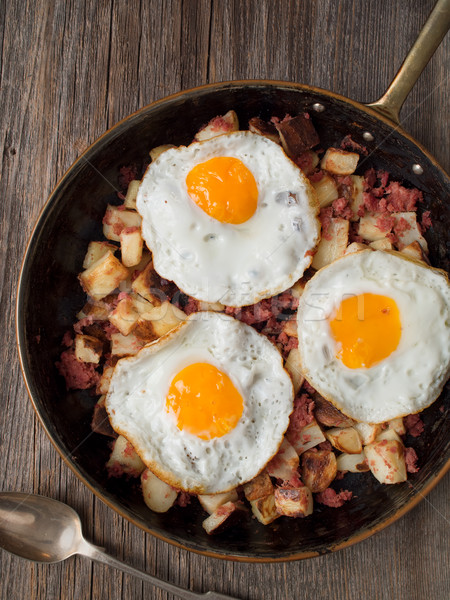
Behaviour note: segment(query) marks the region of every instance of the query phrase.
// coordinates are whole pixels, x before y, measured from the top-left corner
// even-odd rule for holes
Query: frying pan
[[[449,179],[430,154],[399,127],[398,113],[409,91],[448,29],[450,18],[449,0],[440,0],[394,80],[382,98],[370,105],[364,105],[334,93],[308,86],[276,81],[237,81],[208,85],[182,92],[149,105],[120,122],[94,143],[75,163],[56,186],[41,214],[31,237],[22,266],[17,299],[16,326],[20,360],[29,395],[40,420],[52,442],[70,468],[105,503],[143,529],[173,544],[211,556],[246,561],[275,561],[305,558],[338,549],[361,540],[391,523],[412,508],[437,482],[450,467],[450,385],[446,386],[440,398],[424,414],[425,432],[414,444],[420,459],[420,469],[407,483],[389,486],[379,484],[371,474],[346,475],[340,487],[353,491],[355,497],[338,510],[318,505],[313,516],[302,520],[281,518],[266,528],[250,518],[237,529],[230,529],[219,536],[207,536],[200,523],[206,516],[194,500],[188,508],[173,507],[167,514],[152,513],[143,503],[138,484],[107,478],[104,466],[110,452],[104,437],[91,433],[90,424],[95,398],[86,391],[67,391],[55,368],[61,349],[61,337],[71,326],[85,299],[77,280],[88,242],[102,237],[101,222],[107,203],[119,203],[115,184],[120,166],[131,163],[142,164],[150,148],[162,144],[188,144],[197,130],[211,118],[234,108],[243,127],[253,115],[265,118],[310,112],[324,148],[337,144],[347,133],[368,148],[370,154],[359,168],[361,173],[371,166],[389,171],[393,177],[422,190],[424,197],[422,210],[431,210],[433,225],[427,236],[432,264],[448,270],[450,235]]]

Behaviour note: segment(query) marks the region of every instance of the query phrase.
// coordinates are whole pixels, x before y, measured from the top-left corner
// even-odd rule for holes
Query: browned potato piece
[[[377,424],[371,424],[362,422],[354,423],[354,427],[358,432],[364,445],[370,444],[375,441],[376,437],[378,436],[381,431],[381,425]]]
[[[246,513],[245,509],[238,504],[230,501],[218,507],[216,511],[203,521],[202,526],[208,534],[219,533],[230,526],[236,525],[240,521]]]
[[[419,242],[416,240],[401,249],[401,253],[410,258],[430,264],[428,258]]]
[[[358,252],[364,250],[365,250],[369,247],[365,244],[357,242],[352,242],[354,243],[349,244],[346,249],[344,254],[346,255]]]
[[[118,249],[116,245],[105,242],[91,241],[88,246],[88,249],[83,262],[83,268],[86,269],[90,267],[94,263],[105,255],[109,250],[113,253]]]
[[[254,133],[261,135],[270,139],[276,143],[280,144],[281,142],[279,134],[277,128],[272,123],[264,121],[258,117],[254,117],[249,120],[249,130]]]
[[[75,356],[78,361],[98,364],[103,351],[103,345],[102,341],[95,337],[89,335],[77,334],[75,337]]]
[[[391,429],[395,431],[399,436],[407,434],[406,433],[406,428],[402,417],[398,417],[393,419],[388,422],[389,429]]]
[[[410,229],[404,229],[406,230],[398,234],[399,240],[397,244],[398,248],[400,251],[414,242],[417,241],[424,252],[428,254],[428,245],[419,228],[417,221],[417,214],[414,212],[400,212],[398,213],[393,213],[396,219],[397,223],[401,220],[406,222]]]
[[[178,493],[174,488],[161,480],[148,469],[146,469],[141,476],[141,484],[144,502],[153,511],[159,513],[167,512],[173,505],[177,499]]]
[[[119,477],[123,473],[136,477],[137,477],[143,472],[146,467],[132,445],[128,441],[125,437],[119,435],[119,436],[114,443],[112,452],[106,466],[109,472]]]
[[[144,298],[154,306],[158,306],[167,300],[168,295],[172,294],[175,289],[174,283],[163,281],[153,268],[153,263],[149,262],[132,283],[132,290]]]
[[[270,478],[267,472],[262,472],[252,480],[248,482],[244,485],[244,493],[247,500],[251,501],[266,497],[273,494],[273,486]]]
[[[369,243],[369,247],[375,250],[381,250],[386,251],[391,250],[393,249],[393,245],[387,238],[383,238]]]
[[[312,261],[312,267],[318,270],[344,255],[348,244],[349,224],[348,220],[340,218],[332,218],[328,231],[329,239],[322,237]]]
[[[102,299],[116,289],[121,281],[127,278],[129,272],[115,256],[109,250],[106,254],[79,275],[79,278],[83,288],[89,296],[96,300]]]
[[[327,489],[336,476],[337,472],[337,466],[336,457],[333,451],[328,450],[314,451],[309,450],[303,453],[301,468],[302,479],[306,486],[314,493],[323,491]]]
[[[337,467],[338,471],[348,471],[353,473],[366,472],[370,470],[366,458],[365,453],[361,452],[360,454],[350,454],[344,453],[340,454],[337,458]]]
[[[195,141],[205,141],[226,133],[235,132],[239,130],[239,124],[237,115],[234,110],[230,110],[225,115],[213,118],[206,126],[199,130],[195,136]]]
[[[279,514],[290,517],[305,517],[311,514],[313,510],[313,500],[311,490],[305,486],[298,488],[292,488],[283,486],[275,488],[275,503],[277,511]]]
[[[105,395],[101,395],[99,399],[94,407],[92,419],[91,423],[91,427],[92,431],[108,437],[117,438],[118,436],[112,428],[109,419],[108,414],[105,407]]]
[[[319,202],[321,208],[331,205],[333,201],[337,199],[339,195],[336,182],[331,176],[325,174],[320,180],[316,182],[312,182],[312,186],[315,188],[317,198]]]
[[[304,377],[301,370],[300,353],[297,347],[290,351],[285,363],[285,368],[288,372],[291,377],[295,394],[299,391],[304,381]]]
[[[136,310],[132,297],[126,297],[119,301],[116,307],[112,312],[109,317],[110,322],[119,330],[122,335],[127,336],[134,328],[139,318],[139,314]]]
[[[358,212],[360,208],[364,205],[363,188],[364,176],[351,175],[352,183],[352,193],[349,205],[352,210],[353,214],[352,221],[358,221],[360,217],[359,218]]]
[[[171,303],[166,301],[159,306],[152,307],[151,309],[142,315],[142,318],[151,321],[155,334],[160,337],[172,329],[177,326],[187,318],[186,314]]]
[[[325,437],[320,427],[315,419],[307,425],[300,431],[294,442],[291,438],[291,443],[299,455],[313,447],[325,441],[326,441]]]
[[[149,154],[152,162],[156,160],[161,154],[167,150],[175,147],[174,145],[170,144],[164,144],[166,145],[161,145],[156,147],[151,150],[150,150]]]
[[[108,392],[110,383],[114,369],[114,367],[110,366],[105,366],[102,373],[99,384],[97,385],[96,392],[98,394],[107,394]]]
[[[250,501],[252,511],[255,517],[264,525],[269,524],[279,517],[280,515],[277,510],[275,502],[275,498],[274,494],[269,494],[271,495],[265,497]]]
[[[325,431],[325,436],[337,450],[351,454],[359,454],[362,450],[362,446],[361,439],[356,429],[350,427],[340,428],[336,427]]]
[[[371,214],[365,215],[359,219],[358,234],[366,240],[372,242],[386,238],[387,232],[383,231],[377,226],[377,222],[381,215],[378,213]]]
[[[125,336],[120,333],[113,333],[111,336],[111,354],[114,356],[119,356],[135,355],[143,347],[144,343],[141,339],[136,336],[134,332]]]
[[[151,342],[161,337],[156,333],[152,322],[148,320],[144,317],[139,318],[133,331],[133,334],[140,340],[145,343]]]
[[[329,148],[322,159],[321,164],[321,168],[335,175],[349,175],[353,174],[357,166],[359,159],[359,154],[350,152],[335,148]]]
[[[142,258],[143,246],[143,239],[139,228],[125,228],[120,232],[121,255],[122,262],[126,267],[130,267],[138,265]]]
[[[82,319],[88,316],[92,317],[93,320],[107,320],[109,316],[109,309],[104,302],[100,301],[96,302],[96,301],[89,300],[77,314],[77,319],[81,320]]]
[[[299,464],[299,457],[293,446],[284,438],[278,452],[266,466],[267,471],[270,476],[285,481],[289,481],[297,472]]]
[[[294,159],[298,158],[301,154],[319,144],[320,140],[311,119],[302,113],[294,118],[280,122],[277,127],[283,148],[288,156]]]
[[[134,211],[124,209],[124,207],[120,207],[108,205],[103,221],[103,233],[106,238],[110,240],[120,242],[120,233],[124,228],[139,227],[140,229],[142,218],[138,213]]]
[[[136,210],[136,200],[138,191],[140,184],[140,180],[133,180],[129,183],[124,203],[125,207],[132,210]]]
[[[315,394],[313,398],[315,403],[314,414],[318,422],[328,427],[351,427],[355,422],[341,412],[332,404],[318,394]]]
[[[406,481],[407,477],[406,466],[404,454],[404,447],[400,441],[384,439],[365,446],[365,452],[370,470],[377,480],[386,484],[392,484]]]
[[[216,494],[206,494],[198,495],[198,499],[201,505],[209,514],[213,514],[219,507],[231,501],[233,503],[238,501],[238,495],[236,489],[234,489],[227,492]]]

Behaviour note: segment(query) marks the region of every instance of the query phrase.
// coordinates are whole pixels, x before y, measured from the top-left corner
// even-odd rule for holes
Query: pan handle
[[[393,80],[381,98],[374,102],[367,105],[382,115],[387,117],[399,126],[399,114],[403,103],[425,67],[445,36],[450,26],[450,0],[438,0],[421,31]]]

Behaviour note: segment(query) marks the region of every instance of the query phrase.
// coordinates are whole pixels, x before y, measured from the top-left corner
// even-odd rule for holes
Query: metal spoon
[[[229,596],[209,591],[203,594],[198,594],[152,576],[132,567],[121,561],[106,554],[102,549],[91,544],[83,537],[79,515],[70,507],[63,503],[43,496],[14,492],[0,492],[0,547],[21,557],[34,561],[52,563],[60,562],[75,554],[80,554],[135,576],[185,600],[238,600]]]

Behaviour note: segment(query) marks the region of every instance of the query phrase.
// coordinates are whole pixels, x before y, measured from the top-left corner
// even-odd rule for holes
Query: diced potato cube
[[[417,221],[417,216],[415,212],[400,212],[392,214],[396,218],[397,226],[400,223],[404,223],[408,228],[401,232],[396,231],[399,239],[397,245],[400,251],[414,242],[417,241],[425,253],[428,253],[428,245],[419,228]]]
[[[348,220],[340,218],[332,218],[329,227],[327,237],[322,237],[312,261],[312,267],[318,270],[344,255],[346,249],[348,244],[349,224]]]
[[[219,507],[225,504],[230,501],[234,503],[238,501],[238,495],[236,489],[234,489],[227,492],[216,494],[204,494],[198,495],[198,499],[202,507],[210,514],[214,513]]]
[[[152,162],[156,160],[162,153],[169,149],[174,148],[175,148],[175,146],[171,144],[166,144],[158,146],[150,150],[149,154]]]
[[[285,481],[289,481],[297,472],[299,464],[299,457],[293,446],[288,442],[286,438],[284,438],[278,452],[266,466],[267,471],[270,476]]]
[[[122,229],[136,227],[140,228],[142,219],[140,215],[137,212],[125,209],[122,207],[108,205],[103,221],[103,234],[107,239],[119,242]]]
[[[291,337],[298,337],[298,334],[297,319],[295,314],[289,316],[289,318],[282,321],[282,329],[284,333]]]
[[[393,245],[387,238],[383,238],[369,243],[369,247],[375,250],[389,251],[393,249]]]
[[[246,511],[238,504],[230,501],[218,507],[216,511],[203,521],[202,526],[208,534],[219,533],[225,529],[234,525],[241,521]]]
[[[237,115],[234,110],[230,110],[224,115],[213,118],[206,126],[199,130],[195,136],[195,141],[203,141],[208,140],[223,134],[234,132],[239,130],[239,124]]]
[[[141,484],[144,502],[153,511],[159,513],[163,513],[168,511],[172,507],[176,500],[178,495],[177,491],[172,487],[161,480],[148,469],[146,469],[141,476]]]
[[[249,131],[261,135],[270,139],[276,143],[281,144],[280,137],[278,131],[273,123],[264,121],[258,117],[252,117],[249,121],[248,125]]]
[[[402,417],[398,417],[393,419],[388,422],[388,430],[390,429],[395,431],[399,436],[405,435],[406,433],[406,428]]]
[[[307,277],[303,277],[295,283],[290,289],[291,295],[295,298],[300,298],[308,281]]]
[[[134,328],[139,317],[139,314],[136,310],[132,297],[126,297],[119,301],[116,307],[112,312],[109,317],[110,322],[118,329],[123,336],[127,336]]]
[[[381,425],[377,424],[371,424],[363,422],[354,423],[354,427],[358,432],[364,445],[370,444],[375,441],[376,437],[378,436],[381,431]]]
[[[89,335],[77,334],[75,337],[75,356],[78,361],[98,364],[103,351],[103,345],[102,341],[95,337]]]
[[[284,516],[293,517],[305,517],[311,514],[313,510],[313,499],[311,491],[308,487],[304,486],[299,488],[279,487],[275,487],[275,503],[277,512]]]
[[[145,466],[141,459],[130,442],[124,437],[120,435],[115,441],[112,452],[106,466],[111,475],[119,476],[122,474],[126,474],[137,478],[144,470]]]
[[[408,257],[413,259],[419,261],[423,262],[427,264],[430,264],[428,259],[420,243],[417,240],[404,247],[401,249],[401,253]]]
[[[335,175],[349,175],[353,174],[357,166],[359,159],[359,154],[350,152],[335,148],[329,148],[322,159],[321,164],[321,168]]]
[[[263,525],[268,525],[280,516],[277,510],[275,502],[275,498],[274,494],[270,494],[270,495],[250,501],[251,508],[254,515]]]
[[[157,306],[161,305],[161,304],[168,299],[165,293],[158,284],[159,284],[160,280],[153,267],[153,263],[149,262],[147,265],[134,280],[132,283],[132,290],[150,302],[152,305]]]
[[[363,188],[364,176],[351,175],[352,183],[352,193],[349,205],[352,210],[353,214],[352,221],[358,221],[360,217],[358,213],[361,207],[364,205]]]
[[[78,320],[82,319],[89,316],[94,320],[107,320],[109,316],[109,308],[104,302],[100,301],[96,302],[91,300],[86,303],[76,316]]]
[[[290,437],[290,442],[293,446],[299,455],[313,447],[325,441],[326,441],[325,437],[320,427],[314,418],[311,422],[301,429],[294,439]]]
[[[133,334],[141,341],[146,344],[155,340],[159,337],[155,331],[152,321],[147,320],[144,315],[138,319],[134,329]]]
[[[314,187],[316,194],[318,200],[321,208],[331,205],[333,201],[337,199],[339,195],[336,182],[331,176],[325,174],[320,180],[316,182],[312,182],[312,186]]]
[[[383,231],[377,226],[377,222],[380,216],[377,212],[373,214],[369,214],[361,217],[358,228],[358,234],[366,240],[372,242],[386,238],[388,231]]]
[[[114,356],[123,356],[134,355],[144,346],[144,342],[133,333],[131,333],[125,336],[120,333],[113,333],[111,336],[111,354]]]
[[[143,245],[143,239],[139,228],[124,228],[120,234],[121,254],[122,262],[126,267],[130,267],[138,265],[142,257]]]
[[[167,301],[158,306],[155,306],[141,316],[151,322],[155,332],[158,337],[160,337],[168,332],[177,326],[187,318],[186,314],[174,305]]]
[[[83,262],[83,268],[86,269],[90,267],[94,263],[101,258],[110,251],[113,253],[119,248],[113,244],[106,242],[90,241],[88,247],[88,249]]]
[[[333,451],[329,450],[322,450],[316,451],[310,450],[302,453],[302,461],[301,468],[302,480],[309,489],[314,493],[323,491],[327,489],[336,476],[337,472],[337,466],[336,457]]]
[[[291,377],[295,394],[297,393],[303,384],[304,378],[301,368],[300,355],[298,348],[292,348],[289,353],[285,363],[285,368],[288,372]]]
[[[137,293],[132,292],[129,296],[132,300],[134,310],[140,315],[141,315],[149,310],[153,307],[152,303],[145,299]]]
[[[403,444],[395,440],[390,440],[384,439],[365,446],[365,452],[370,470],[377,480],[386,484],[392,484],[406,481],[407,477],[406,467]]]
[[[328,427],[351,427],[354,423],[353,419],[345,415],[330,402],[318,394],[316,393],[313,397],[315,403],[314,414],[318,422]]]
[[[346,471],[354,473],[365,472],[370,470],[366,458],[365,454],[366,453],[362,452],[358,454],[350,454],[344,453],[340,454],[337,458],[337,467],[338,471]]]
[[[267,472],[265,470],[253,479],[244,485],[244,493],[247,500],[251,501],[266,497],[273,494],[273,486],[270,478]]]
[[[213,302],[199,301],[199,311],[209,311],[220,312],[224,311],[225,307],[225,305],[224,305],[219,302]]]
[[[108,392],[114,368],[115,367],[109,366],[105,366],[99,382],[96,389],[96,394],[107,394]]]
[[[346,255],[358,252],[363,250],[367,250],[368,246],[365,244],[357,242],[352,242],[354,243],[349,244],[346,249],[344,254]]]
[[[127,209],[136,210],[136,203],[137,195],[141,181],[139,180],[133,180],[129,183],[124,203],[124,205]]]
[[[83,288],[89,296],[96,300],[100,300],[117,288],[120,282],[127,278],[129,272],[115,256],[109,250],[106,254],[79,275],[80,280]]]
[[[389,427],[388,429],[381,430],[381,432],[377,435],[376,440],[377,442],[385,440],[386,441],[394,441],[398,442],[402,444],[402,441],[399,435],[395,430],[395,429]]]
[[[337,450],[351,454],[358,454],[362,452],[362,446],[361,439],[356,429],[352,427],[345,428],[333,428],[325,431],[325,436]]]

